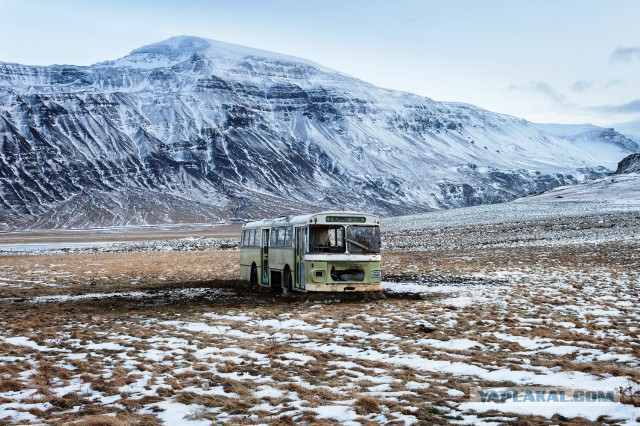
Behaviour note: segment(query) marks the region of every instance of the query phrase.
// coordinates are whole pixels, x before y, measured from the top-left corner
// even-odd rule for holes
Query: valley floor
[[[0,258],[0,423],[98,424],[335,424],[637,424],[640,420],[640,271],[640,214],[635,207],[574,214],[513,214],[524,209],[510,204],[511,212],[493,206],[388,220],[384,237],[385,300],[286,297],[252,289],[237,279],[239,254],[231,236],[210,234],[182,240],[87,247],[22,254],[7,252]],[[569,402],[472,401],[469,395],[483,389],[524,387],[613,391],[617,401]]]

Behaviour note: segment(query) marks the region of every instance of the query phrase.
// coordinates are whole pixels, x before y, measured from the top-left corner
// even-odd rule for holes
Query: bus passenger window
[[[340,227],[335,229],[335,239],[334,246],[339,247],[344,247],[344,233],[345,229],[342,227]]]
[[[285,229],[285,233],[284,246],[289,247],[293,246],[292,245],[292,228],[291,226],[283,228]]]
[[[277,246],[281,247],[285,246],[285,232],[286,228],[284,227],[279,227],[277,242]]]

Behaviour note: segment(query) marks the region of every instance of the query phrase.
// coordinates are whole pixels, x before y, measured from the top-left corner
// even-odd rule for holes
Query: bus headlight
[[[379,270],[372,270],[371,273],[371,278],[381,278],[382,276],[382,272]]]
[[[313,281],[317,283],[321,283],[325,282],[325,271],[323,270],[313,270],[312,277],[313,277]]]

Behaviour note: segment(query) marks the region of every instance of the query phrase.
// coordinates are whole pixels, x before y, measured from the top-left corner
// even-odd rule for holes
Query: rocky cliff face
[[[632,154],[626,157],[619,163],[617,168],[614,174],[640,173],[640,153],[635,153],[637,154]]]
[[[219,219],[267,216],[329,208],[360,209],[390,215],[511,200],[519,196],[600,176],[606,172],[597,156],[522,119],[496,114],[469,105],[438,102],[411,94],[382,89],[305,60],[194,37],[177,37],[135,50],[124,58],[87,67],[67,66],[39,67],[0,63],[0,227],[75,227],[100,225],[214,221]]]

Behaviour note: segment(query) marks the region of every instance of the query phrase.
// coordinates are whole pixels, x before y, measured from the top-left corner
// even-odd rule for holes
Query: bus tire
[[[291,271],[289,267],[287,266],[284,271],[283,274],[282,285],[282,289],[283,295],[288,295],[289,291],[293,290],[292,289],[292,280]]]
[[[251,287],[255,287],[254,288],[258,286],[258,281],[257,268],[255,264],[256,263],[252,264],[252,265],[250,277],[250,283]]]

